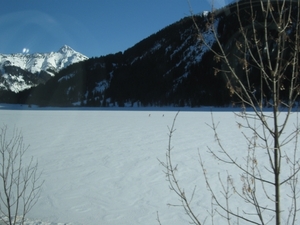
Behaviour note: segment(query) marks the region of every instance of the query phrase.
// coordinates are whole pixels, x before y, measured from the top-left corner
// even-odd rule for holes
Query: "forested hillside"
[[[231,94],[221,73],[217,73],[217,68],[222,68],[220,61],[215,59],[213,52],[209,51],[209,46],[218,51],[214,35],[208,28],[211,24],[211,17],[215,16],[214,25],[218,32],[218,38],[227,50],[234,53],[239,36],[238,29],[239,25],[235,13],[236,9],[234,3],[214,13],[207,13],[184,18],[150,36],[123,52],[93,58],[73,64],[59,72],[45,83],[19,93],[14,93],[7,91],[0,92],[0,102],[24,104],[36,104],[42,106],[94,106],[99,107],[120,106],[188,106],[192,107],[207,106],[227,106],[238,103]],[[260,82],[258,68],[251,68],[253,89],[259,90]],[[243,26],[247,26],[249,22],[247,16],[247,1],[240,10],[244,10]],[[207,43],[199,40],[198,35],[199,30]],[[243,69],[241,63],[236,62],[236,70]],[[276,48],[276,43],[270,43]],[[267,99],[269,93],[264,93]],[[196,29],[195,22],[200,29]]]

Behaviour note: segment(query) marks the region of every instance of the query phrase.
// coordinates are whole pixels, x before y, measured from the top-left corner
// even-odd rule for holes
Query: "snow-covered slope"
[[[25,53],[10,54],[0,54],[0,65],[2,69],[4,65],[5,66],[15,66],[30,72],[34,74],[40,72],[41,70],[46,71],[52,70],[57,71],[61,69],[66,67],[71,64],[88,59],[89,58],[77,52],[70,47],[66,45],[65,45],[56,52],[44,53],[24,54]],[[53,75],[50,71],[49,73]]]
[[[23,163],[28,163],[33,155],[39,163],[39,171],[43,171],[41,179],[45,180],[39,200],[27,216],[34,221],[28,221],[25,225],[159,225],[157,214],[162,225],[187,225],[191,222],[182,207],[170,207],[170,205],[181,205],[180,199],[170,190],[162,167],[158,160],[165,161],[168,138],[168,128],[172,123],[176,112],[167,108],[158,110],[153,109],[136,111],[127,109],[121,110],[68,110],[55,108],[44,110],[22,106],[21,110],[0,110],[0,124],[7,124],[9,136],[15,127],[22,130],[25,145],[30,145]],[[229,111],[238,110],[227,108],[228,112],[215,112],[221,108],[201,108],[207,111],[183,111],[188,109],[182,108],[177,118],[172,144],[172,156],[179,182],[197,215],[202,223],[207,217],[206,225],[213,219],[215,225],[226,225],[227,219],[217,213],[211,214],[212,198],[208,190],[199,161],[199,154],[201,154],[207,174],[217,198],[226,203],[220,181],[226,182],[229,177],[233,182],[237,191],[243,191],[242,173],[233,166],[216,160],[208,151],[208,147],[217,153],[219,149],[213,131],[207,124],[211,124],[212,109],[214,119],[218,124],[218,134],[223,145],[237,161],[238,165],[246,166],[248,154],[256,154],[257,167],[263,170],[260,175],[270,177],[270,172],[265,169],[268,164],[268,156],[261,151],[250,149],[244,135],[250,136],[254,134],[248,129],[242,129],[246,122]],[[231,187],[229,191],[230,197],[228,205],[231,209],[254,219],[259,224],[259,218],[254,215],[255,207],[238,197],[238,193]],[[281,196],[282,200],[282,224],[288,224],[287,217],[290,212],[289,208],[292,201],[290,184],[282,184]],[[274,203],[264,193],[272,197],[275,189],[270,184],[263,187],[256,182],[256,195],[264,206],[272,207]],[[284,137],[293,131],[299,113],[291,114]],[[290,174],[290,162],[283,160],[281,176],[283,181]],[[273,224],[273,210],[263,210],[262,215]],[[291,141],[281,150],[286,154],[292,153],[295,147]],[[300,188],[299,182],[295,187],[295,191],[299,194]],[[231,218],[232,224],[237,221]],[[296,219],[300,220],[299,212]],[[259,127],[256,132],[262,132]],[[240,122],[242,127],[236,126]],[[255,123],[252,119],[250,123]]]
[[[44,82],[51,76],[54,76],[56,72],[74,63],[89,59],[88,57],[74,50],[70,46],[65,45],[56,52],[27,54],[22,53],[12,54],[0,54],[0,89],[10,90],[14,92],[18,92],[25,89],[35,86],[39,83]]]

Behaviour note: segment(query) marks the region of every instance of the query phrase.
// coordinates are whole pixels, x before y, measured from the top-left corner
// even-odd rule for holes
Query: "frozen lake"
[[[164,160],[168,141],[168,128],[171,124],[177,111],[104,111],[92,110],[88,111],[64,110],[0,110],[0,124],[7,124],[11,132],[14,127],[22,130],[25,143],[30,145],[27,156],[34,156],[39,161],[39,167],[43,172],[42,176],[45,181],[40,199],[36,205],[29,214],[30,218],[46,221],[87,225],[107,224],[112,225],[149,225],[157,224],[157,212],[163,225],[169,224],[176,225],[188,224],[188,220],[182,208],[168,206],[167,204],[179,204],[177,196],[169,190],[162,167],[157,160]],[[176,130],[173,141],[174,151],[174,161],[179,163],[179,177],[187,193],[191,193],[196,184],[198,189],[195,199],[195,205],[200,213],[205,213],[210,207],[211,199],[207,191],[199,164],[198,151],[204,156],[208,170],[211,174],[212,179],[216,179],[219,172],[223,174],[224,170],[212,157],[206,155],[207,146],[216,148],[213,132],[206,124],[211,122],[211,112],[185,111],[179,114],[176,124]],[[220,121],[219,131],[227,147],[232,149],[233,154],[241,154],[241,148],[243,140],[239,130],[235,123],[236,118],[232,112],[214,112],[215,121]],[[240,180],[237,173],[235,179]]]

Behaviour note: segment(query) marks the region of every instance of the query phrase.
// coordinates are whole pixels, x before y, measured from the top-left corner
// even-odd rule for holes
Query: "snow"
[[[214,32],[212,31],[214,30],[216,31],[219,24],[219,20],[217,18],[212,26],[212,29],[205,30],[201,33],[202,37],[197,40],[196,42],[192,40],[194,35],[190,35],[195,31],[192,29],[188,29],[183,33],[181,35],[181,39],[184,40],[181,45],[176,48],[170,56],[170,60],[171,59],[177,54],[184,49],[183,55],[182,59],[178,62],[176,63],[175,67],[176,67],[180,66],[183,62],[185,65],[185,70],[186,72],[184,73],[179,77],[175,80],[174,87],[176,87],[178,83],[182,81],[182,79],[187,77],[191,66],[200,63],[205,53],[208,52],[215,42],[216,41]],[[169,45],[165,50],[166,53],[171,50]],[[172,71],[172,67],[164,76],[168,74]]]
[[[0,124],[7,124],[10,130],[16,127],[22,130],[25,143],[30,144],[27,157],[34,156],[39,162],[39,167],[43,172],[42,177],[45,181],[40,199],[28,216],[30,220],[26,225],[52,225],[56,224],[89,225],[107,224],[112,225],[149,225],[157,224],[157,212],[159,216],[161,224],[181,225],[190,222],[181,207],[169,207],[168,204],[180,204],[176,195],[169,190],[162,167],[157,159],[164,161],[168,142],[168,128],[172,123],[177,110],[166,109],[162,111],[154,109],[132,110],[127,109],[121,110],[75,110],[48,108],[43,110],[34,107],[30,109],[24,107],[17,110],[3,106],[0,111]],[[190,196],[196,184],[197,187],[193,204],[202,221],[210,208],[211,197],[207,191],[199,162],[198,152],[203,157],[209,178],[214,185],[218,189],[218,172],[223,178],[229,172],[237,184],[240,180],[240,174],[233,169],[218,162],[207,153],[207,146],[218,151],[213,132],[207,125],[211,123],[211,117],[210,108],[205,108],[201,111],[184,109],[178,115],[172,146],[174,146],[173,154],[174,164],[178,164],[178,175],[180,183],[184,188],[187,195]],[[234,156],[242,160],[248,150],[240,130],[236,125],[237,117],[229,109],[222,111],[217,111],[213,113],[215,121],[220,123],[218,128],[220,133],[221,139]],[[233,200],[232,205],[247,210],[251,210],[247,204]],[[215,224],[223,224],[216,214]],[[296,122],[296,114],[293,114],[289,121]],[[264,155],[260,154],[258,162],[263,162]],[[289,186],[282,186],[284,191]]]
[[[0,74],[4,79],[7,85],[3,84],[0,84],[0,88],[1,87],[6,90],[8,89],[12,91],[17,93],[20,91],[27,89],[36,85],[37,84],[28,83],[21,77],[18,79],[14,78],[14,76],[20,76],[17,74],[10,74],[6,71],[5,66],[15,66],[30,72],[34,74],[39,73],[43,71],[47,72],[50,76],[54,76],[56,72],[74,63],[86,60],[89,58],[73,50],[71,47],[65,45],[56,52],[44,53],[38,53],[30,54],[26,53],[8,54],[0,54]]]
[[[34,86],[36,85],[32,85],[30,81],[29,84],[26,84],[26,83],[23,76],[17,76],[9,74],[4,74],[3,77],[5,80],[5,81],[9,86],[11,91],[17,93],[25,89],[27,89]],[[7,89],[6,87],[4,83],[0,84],[0,87],[3,87],[6,91]]]
[[[109,85],[107,81],[105,80],[98,82],[95,88],[95,91],[102,93],[106,90],[104,89],[107,89]]]
[[[50,68],[56,68],[58,71],[64,68],[73,63],[81,61],[88,59],[89,58],[73,50],[71,47],[64,45],[64,46],[57,51],[58,52],[43,53],[25,54],[21,53],[13,54],[0,54],[0,65],[6,64],[10,64],[10,65],[19,67],[24,70],[30,71],[32,73],[37,73],[42,70],[46,71]]]
[[[76,75],[72,73],[70,74],[62,77],[57,81],[60,82],[64,80],[68,80],[75,76]]]
[[[209,12],[210,11],[203,11],[202,14],[204,16],[208,16]]]

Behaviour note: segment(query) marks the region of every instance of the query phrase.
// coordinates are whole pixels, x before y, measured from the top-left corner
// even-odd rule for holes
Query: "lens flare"
[[[23,48],[23,51],[22,51],[24,54],[29,53],[29,49],[27,48]]]

